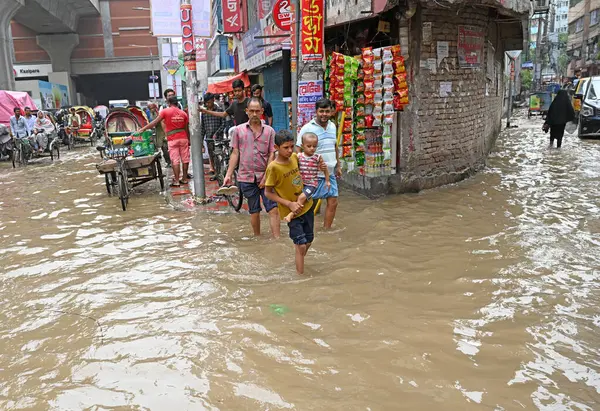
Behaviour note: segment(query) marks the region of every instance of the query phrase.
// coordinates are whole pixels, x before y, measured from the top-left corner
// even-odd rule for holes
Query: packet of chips
[[[406,79],[406,73],[402,73],[404,74],[397,74],[393,77],[393,81],[395,89],[397,90],[401,89],[408,88],[408,85]]]
[[[382,50],[382,60],[385,62],[390,62],[392,61],[394,56],[393,55],[391,47],[384,47]]]
[[[356,101],[357,105],[361,105],[364,106],[366,101],[366,99],[364,93],[364,92],[360,94],[359,93],[356,99]]]
[[[363,140],[359,141],[358,140],[355,144],[355,151],[358,152],[364,152],[365,150],[365,141]]]
[[[343,133],[343,141],[342,145],[351,145],[353,142],[353,135],[350,131],[349,133]]]
[[[374,56],[372,47],[362,48],[362,53],[363,65],[364,67],[368,67],[372,64],[374,60]]]
[[[351,133],[352,131],[352,127],[353,123],[352,119],[345,119],[344,121],[343,128],[343,132],[346,133]]]
[[[342,156],[345,157],[352,157],[352,151],[353,147],[350,145],[345,145],[343,146],[342,147],[343,151]]]
[[[364,141],[366,139],[365,135],[364,130],[358,130],[355,137],[355,141],[360,142],[360,141]]]
[[[388,114],[384,115],[383,123],[386,124],[392,124],[393,122],[394,114],[392,113],[390,114]]]
[[[389,101],[384,102],[383,111],[384,115],[386,115],[393,114],[395,110],[394,111],[393,99]]]
[[[345,107],[344,111],[345,113],[345,119],[348,120],[348,119],[352,120],[354,116],[354,111],[352,107]]]
[[[384,89],[384,100],[392,100],[393,98],[394,93],[395,89],[394,86],[386,86]]]
[[[372,89],[370,90],[366,90],[364,94],[365,94],[365,105],[372,104],[374,104],[375,94],[375,93]]]
[[[404,61],[403,57],[401,57],[397,60],[394,60],[392,64],[393,66],[393,71],[395,74],[399,74],[406,73],[406,70]]]
[[[357,103],[355,107],[357,117],[364,117],[366,114],[365,107],[364,103]],[[364,97],[363,98],[364,100]]]
[[[401,51],[401,47],[398,43],[398,45],[395,45],[391,46],[391,51],[394,57],[401,57],[402,55]]]
[[[356,118],[356,124],[355,129],[358,130],[364,130],[366,126],[365,119],[365,117],[363,116]]]

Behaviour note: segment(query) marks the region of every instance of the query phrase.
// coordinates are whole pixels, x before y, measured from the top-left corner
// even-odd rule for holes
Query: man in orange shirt
[[[189,119],[187,114],[182,110],[178,108],[177,96],[172,96],[168,98],[169,107],[160,111],[157,117],[150,123],[139,130],[136,134],[140,134],[145,131],[154,127],[164,120],[165,133],[167,137],[169,154],[171,161],[174,177],[174,181],[171,183],[171,187],[178,187],[182,184],[187,184],[189,181],[187,177],[190,159],[189,138]],[[182,162],[182,170],[181,175],[179,165]]]

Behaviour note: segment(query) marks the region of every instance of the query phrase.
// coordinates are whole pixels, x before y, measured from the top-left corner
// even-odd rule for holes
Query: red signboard
[[[205,38],[197,38],[196,37],[195,42],[196,62],[203,62],[207,61],[207,39]]]
[[[223,12],[223,21],[224,33],[238,33],[243,32],[243,27],[242,0],[223,0],[222,6]]]
[[[292,8],[290,0],[276,0],[273,9],[272,17],[275,25],[280,29],[284,31],[290,31],[292,22]]]
[[[301,10],[302,14],[301,27],[301,52],[303,61],[311,61],[322,60],[323,56],[324,22],[324,0],[301,0]]]
[[[466,26],[458,26],[458,36],[457,49],[459,64],[460,68],[478,68],[482,67],[484,55],[483,55],[485,39],[485,33],[480,27]]]
[[[191,4],[181,4],[180,8],[182,39],[182,48],[184,61],[184,65],[188,71],[196,71],[196,64],[195,47],[192,20],[192,8]]]
[[[258,19],[261,20],[266,17],[269,13],[271,8],[271,0],[257,0],[258,14]]]

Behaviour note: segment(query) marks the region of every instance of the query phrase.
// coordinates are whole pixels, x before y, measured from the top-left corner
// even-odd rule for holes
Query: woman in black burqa
[[[574,120],[575,114],[568,94],[566,90],[560,90],[557,94],[550,106],[543,128],[546,133],[550,129],[550,145],[552,146],[556,138],[557,141],[557,148],[561,147],[566,125],[569,122]]]

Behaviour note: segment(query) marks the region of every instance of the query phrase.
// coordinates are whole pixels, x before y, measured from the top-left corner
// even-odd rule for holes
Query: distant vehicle
[[[587,85],[578,88],[574,98],[579,101],[580,109],[578,116],[579,120],[578,129],[578,138],[585,138],[600,137],[600,76],[587,78]],[[579,83],[582,83],[584,79],[582,78]]]
[[[129,101],[127,100],[109,100],[109,107],[121,108],[125,108],[130,105]]]
[[[572,100],[573,107],[575,112],[576,120],[578,122],[579,113],[581,109],[582,99],[585,94],[590,83],[590,77],[585,77],[587,78],[582,78],[578,80]],[[581,99],[576,98],[577,95],[581,95]]]

